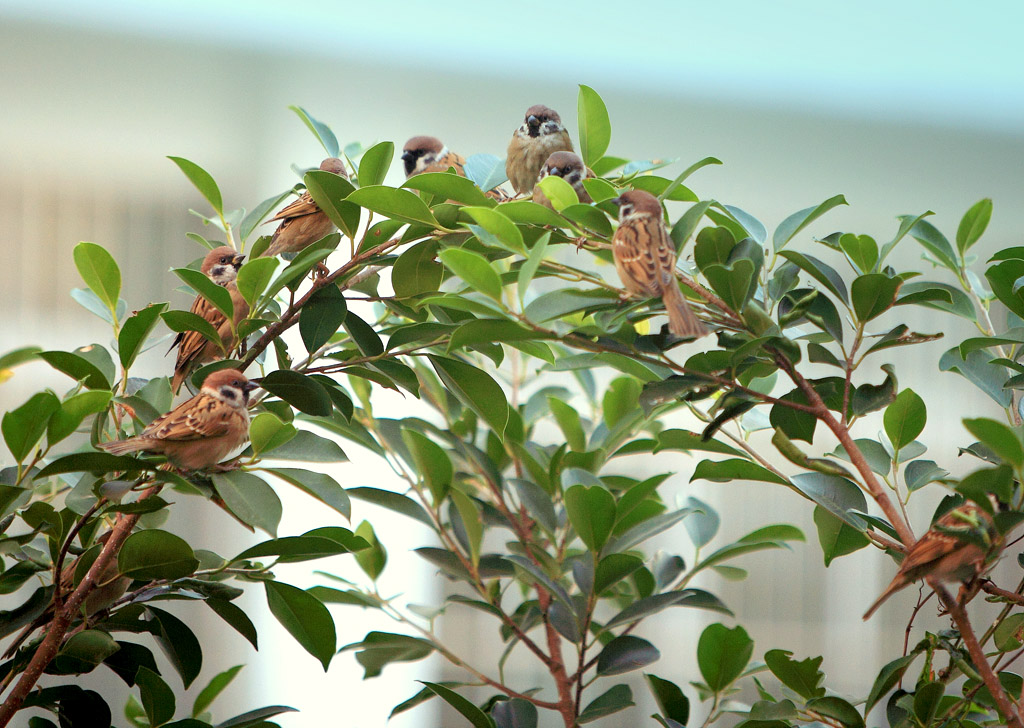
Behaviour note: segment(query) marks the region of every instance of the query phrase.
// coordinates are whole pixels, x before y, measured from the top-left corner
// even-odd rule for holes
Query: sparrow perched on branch
[[[573,152],[573,147],[569,135],[562,125],[559,113],[543,105],[534,105],[527,110],[523,124],[514,132],[507,151],[506,173],[517,194],[528,194],[533,190],[542,167],[552,153],[560,151]]]
[[[286,253],[297,253],[334,231],[335,227],[329,218],[317,205],[307,189],[299,198],[276,213],[267,223],[281,221],[262,257],[270,257]],[[330,157],[321,162],[319,169],[347,178],[347,173],[341,159]]]
[[[198,394],[152,422],[136,437],[98,444],[101,449],[116,455],[142,451],[165,455],[171,464],[182,470],[198,470],[216,465],[245,445],[249,438],[249,422],[248,403],[249,393],[259,386],[234,369],[222,369],[208,375]]]
[[[465,176],[464,168],[465,158],[461,155],[450,151],[438,138],[431,136],[416,136],[409,139],[404,146],[401,158],[403,162],[406,178],[422,173],[439,172],[446,172],[451,166],[459,176]]]
[[[969,582],[982,574],[989,556],[1000,548],[1002,540],[995,528],[991,515],[974,503],[967,502],[942,516],[907,552],[893,580],[863,616],[864,621],[869,619],[879,606],[895,593],[915,581],[929,577],[941,582]]]
[[[661,296],[669,319],[669,331],[680,338],[698,338],[706,333],[705,327],[693,312],[680,290],[675,274],[676,253],[663,221],[661,204],[655,196],[643,190],[631,190],[612,200],[619,208],[619,226],[613,237],[613,253],[616,269],[623,284],[629,292],[648,297]]]
[[[222,246],[207,253],[201,266],[201,271],[216,284],[228,289],[233,305],[233,325],[227,321],[226,316],[203,296],[197,294],[190,311],[210,323],[219,334],[223,349],[196,331],[179,332],[172,343],[171,349],[178,348],[171,391],[177,393],[182,383],[191,371],[198,365],[221,358],[234,347],[236,326],[249,314],[249,305],[238,290],[236,283],[237,274],[245,257],[228,246]]]
[[[92,615],[108,607],[124,595],[131,581],[129,577],[119,575],[117,558],[111,561],[97,578],[95,587],[82,604],[82,609],[86,615]],[[3,655],[3,660],[11,657],[32,632],[51,621],[54,615],[52,602],[47,609],[20,632]],[[75,579],[80,557],[65,562],[61,571],[59,581],[61,594],[65,597],[76,588]],[[112,532],[108,531],[99,536],[97,543],[102,545],[106,543]]]
[[[548,176],[557,176],[562,178],[572,186],[580,202],[586,204],[592,203],[593,201],[583,184],[583,180],[593,176],[585,166],[582,159],[573,152],[561,151],[552,154],[548,157],[541,169],[538,181]],[[534,187],[533,194],[533,201],[553,209],[551,202],[539,187]]]

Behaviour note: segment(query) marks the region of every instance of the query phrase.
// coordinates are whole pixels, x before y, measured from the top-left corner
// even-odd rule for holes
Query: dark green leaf
[[[276,728],[276,724],[271,723],[267,724],[264,720],[287,712],[297,712],[297,709],[286,706],[268,706],[243,713],[216,725],[215,728]]]
[[[628,685],[619,684],[614,686],[589,703],[578,716],[577,723],[584,724],[610,715],[635,705],[631,690]]]
[[[865,535],[821,506],[817,506],[814,511],[814,518],[824,559],[824,563],[827,568],[835,558],[855,552],[869,545],[870,541]]]
[[[172,690],[157,673],[143,666],[138,669],[135,679],[140,691],[141,701],[150,725],[157,726],[161,725],[172,719],[175,711],[175,698]]]
[[[86,417],[104,410],[109,402],[112,394],[106,391],[84,391],[67,398],[60,404],[60,410],[53,413],[47,424],[47,437],[49,445],[53,445],[73,433]]]
[[[957,271],[956,255],[948,240],[932,224],[920,218],[912,227],[909,232],[925,249],[929,251],[937,262],[953,272]]]
[[[609,491],[600,486],[573,485],[564,494],[566,510],[570,521],[577,534],[592,552],[598,552],[605,545],[615,520],[615,498]]]
[[[704,460],[699,462],[689,482],[700,479],[705,479],[714,482],[728,482],[732,480],[753,480],[787,485],[788,481],[763,467],[750,461],[736,458],[732,458],[721,461]]]
[[[849,301],[845,284],[842,278],[836,270],[815,257],[793,251],[783,251],[778,254],[798,266],[844,302]]]
[[[488,260],[479,254],[466,249],[450,248],[440,252],[439,257],[444,265],[471,287],[498,301],[501,301],[502,286],[500,276]]]
[[[837,195],[815,206],[806,208],[790,215],[778,225],[773,235],[773,245],[775,252],[779,252],[790,240],[812,222],[836,206],[847,204],[844,195]]]
[[[326,285],[316,290],[301,312],[299,323],[300,334],[307,352],[313,353],[326,343],[341,327],[346,318],[347,310],[346,299],[336,286]]]
[[[351,504],[349,496],[344,489],[336,480],[326,473],[301,469],[289,468],[273,468],[266,471],[277,476],[306,492],[335,510],[347,519],[351,519]],[[276,452],[273,457],[277,457]]]
[[[95,473],[123,471],[153,470],[152,464],[126,456],[116,456],[100,452],[81,452],[61,457],[56,459],[36,474],[35,478],[42,478],[64,473],[81,472],[97,472]]]
[[[896,450],[901,449],[917,438],[923,430],[927,419],[926,407],[924,401],[912,389],[904,389],[886,409],[884,414],[883,421],[886,433]]]
[[[233,305],[229,291],[225,288],[215,283],[203,273],[189,268],[176,268],[171,270],[182,280],[207,300],[229,319],[233,319]]]
[[[157,529],[148,529],[135,532],[128,536],[118,553],[118,572],[134,579],[146,581],[157,579],[175,579],[190,575],[199,567],[199,563],[187,541],[172,533]]]
[[[125,321],[118,336],[118,350],[120,361],[124,370],[128,370],[144,347],[149,336],[157,321],[159,316],[167,307],[167,303],[154,303],[137,312]]]
[[[262,478],[244,471],[239,470],[211,475],[214,487],[228,509],[241,521],[249,526],[263,530],[272,536],[276,536],[283,510],[281,502],[273,489]]]
[[[667,719],[674,721],[684,727],[688,721],[690,709],[689,701],[676,684],[652,674],[644,674],[645,678],[658,706],[662,716]]]
[[[204,600],[206,604],[219,616],[247,640],[251,643],[254,649],[258,649],[258,636],[255,626],[243,610],[232,602],[220,599],[211,598]]]
[[[200,316],[189,311],[177,310],[165,311],[161,316],[168,328],[176,332],[197,331],[206,339],[219,347],[221,343],[221,338],[217,331],[210,323]]]
[[[538,722],[538,712],[536,707],[527,700],[520,698],[513,698],[498,702],[491,711],[491,715],[496,724],[497,728],[537,728]]]
[[[392,282],[396,296],[409,297],[437,291],[441,284],[444,272],[441,264],[436,261],[438,246],[436,240],[427,240],[412,246],[403,252],[395,262],[392,268]],[[427,175],[419,175],[412,179],[418,179]],[[455,177],[444,173],[444,177]]]
[[[300,461],[307,462],[344,462],[348,460],[346,454],[334,440],[327,439],[307,430],[298,430],[293,436],[284,443],[276,446],[264,455],[268,458],[274,460]]]
[[[360,206],[347,199],[355,189],[350,180],[331,172],[320,170],[311,170],[305,174],[303,180],[307,190],[318,206],[347,237],[354,238],[357,233],[361,215]]]
[[[272,258],[261,257],[250,260],[240,268],[237,275],[236,284],[238,290],[245,300],[251,307],[256,305],[258,297],[263,294],[273,277],[278,265],[276,259]]]
[[[5,443],[16,461],[22,463],[46,431],[50,418],[61,409],[61,403],[52,392],[44,391],[36,394],[19,407],[4,413],[0,425]]]
[[[352,497],[383,507],[419,521],[424,524],[433,527],[433,522],[424,508],[414,500],[405,495],[391,491],[369,487],[347,488],[347,493]]]
[[[458,399],[484,419],[495,433],[500,436],[504,433],[509,414],[507,401],[501,387],[486,372],[458,359],[430,355],[429,359],[435,371],[447,387]]]
[[[957,248],[962,255],[974,245],[984,232],[990,220],[993,206],[991,198],[984,198],[973,205],[965,214],[959,224],[956,237]]]
[[[807,700],[825,695],[825,688],[820,686],[824,676],[820,669],[823,658],[819,657],[797,661],[792,659],[792,652],[779,649],[774,649],[765,653],[764,659],[772,673],[785,685]]]
[[[261,388],[287,402],[303,412],[318,416],[329,416],[333,409],[332,400],[324,386],[311,377],[295,371],[283,369],[279,369],[268,374],[259,383]]]
[[[42,351],[37,355],[53,367],[77,381],[81,381],[90,389],[104,389],[109,390],[111,386],[111,381],[101,369],[94,363],[82,356],[80,352],[75,353],[59,351]]]
[[[201,672],[203,655],[201,645],[192,630],[181,620],[168,612],[148,605],[146,609],[148,614],[152,632],[159,646],[180,676],[186,690]]]
[[[807,709],[817,714],[834,719],[847,728],[863,728],[865,724],[856,708],[849,702],[837,696],[826,696],[807,701]]]
[[[1015,432],[1010,427],[995,420],[984,418],[965,418],[963,422],[966,429],[1001,459],[1019,469],[1024,464],[1024,446]]]
[[[317,599],[302,589],[283,583],[269,580],[264,582],[269,610],[303,648],[322,663],[325,673],[336,650],[335,624],[327,608]]]
[[[597,674],[601,676],[615,675],[620,674],[644,667],[660,659],[660,652],[648,641],[632,635],[624,635],[615,638],[607,644],[598,656],[597,669]]]
[[[419,681],[450,705],[464,717],[476,728],[495,728],[492,719],[473,703],[453,690],[441,684],[424,681]]]
[[[870,273],[857,277],[851,285],[851,296],[855,313],[861,322],[867,322],[883,313],[893,306],[902,281],[898,278],[892,278],[882,273]]]
[[[915,652],[892,661],[883,667],[879,673],[867,697],[865,704],[865,712],[869,712],[874,706],[902,677],[907,668],[917,656]]]

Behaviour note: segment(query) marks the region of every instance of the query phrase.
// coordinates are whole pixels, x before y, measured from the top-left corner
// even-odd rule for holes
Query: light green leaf
[[[168,156],[179,168],[211,205],[218,214],[223,216],[223,206],[221,193],[212,176],[197,164],[181,157]]]
[[[578,114],[580,149],[585,164],[590,165],[602,157],[610,144],[611,126],[606,106],[598,93],[588,86],[580,84],[578,98]]]
[[[107,250],[101,246],[91,242],[80,242],[75,247],[73,254],[74,260],[79,273],[89,288],[107,307],[113,316],[117,317],[117,309],[121,283],[121,275],[116,262]]]

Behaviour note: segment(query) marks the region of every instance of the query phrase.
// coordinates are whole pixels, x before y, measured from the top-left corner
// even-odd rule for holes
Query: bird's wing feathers
[[[308,191],[302,194],[298,199],[280,210],[271,218],[266,223],[301,217],[313,214],[319,212],[319,208]]]
[[[146,427],[140,437],[174,441],[186,441],[223,436],[230,430],[229,418],[223,416],[227,406],[210,396],[200,393],[159,418]]]

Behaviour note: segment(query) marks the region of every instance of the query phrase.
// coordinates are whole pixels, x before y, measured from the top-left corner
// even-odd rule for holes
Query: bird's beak
[[[242,264],[246,256],[243,254],[236,254],[233,259],[233,264],[235,268],[239,268]]]
[[[624,202],[621,197],[617,197],[610,200],[609,201],[617,207],[621,206]]]
[[[530,115],[526,120],[528,125],[531,127],[538,127],[540,124],[539,120],[535,115]]]
[[[404,151],[400,157],[403,161],[407,162],[413,159],[413,154],[409,151]]]
[[[259,384],[254,381],[249,381],[243,386],[243,390],[247,393],[259,388]]]

